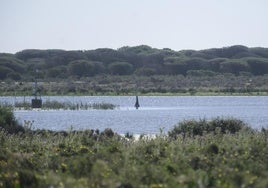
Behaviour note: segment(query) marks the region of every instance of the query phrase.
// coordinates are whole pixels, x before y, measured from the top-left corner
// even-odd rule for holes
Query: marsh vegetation
[[[116,108],[116,105],[108,103],[81,103],[61,102],[54,100],[52,101],[48,100],[43,103],[41,109],[46,110],[52,110],[50,109],[57,110],[88,110],[92,109],[103,110],[112,110]],[[32,110],[32,107],[30,102],[23,101],[25,102],[15,102],[14,105],[8,103],[4,103],[0,104],[0,106],[8,107],[12,107],[16,109]]]
[[[92,130],[77,131],[73,130],[58,132],[46,130],[32,130],[26,127],[18,127],[10,109],[2,108],[0,122],[1,127],[0,136],[0,187],[119,187],[228,187],[267,187],[268,163],[267,155],[268,151],[268,132],[264,129],[257,131],[250,128],[241,121],[236,119],[225,119],[217,118],[211,121],[203,120],[192,120],[181,122],[166,134],[160,131],[154,138],[142,135],[136,141],[131,135],[126,137],[118,135],[109,128],[103,131]]]

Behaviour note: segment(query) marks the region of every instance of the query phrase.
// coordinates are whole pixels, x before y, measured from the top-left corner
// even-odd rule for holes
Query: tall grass
[[[218,127],[213,131],[204,131],[200,134],[193,134],[193,128],[183,132],[179,131],[177,126],[168,134],[161,133],[154,138],[144,137],[138,140],[122,137],[108,129],[102,132],[95,130],[53,132],[48,130],[27,131],[22,134],[10,134],[4,130],[0,130],[0,187],[116,187],[120,188],[125,187],[196,187],[268,187],[268,160],[267,156],[268,150],[268,135],[265,129],[260,132],[245,128],[242,122],[231,119],[217,119],[210,121],[205,120],[185,122],[178,126],[187,127],[187,123],[191,127],[208,125]],[[226,127],[241,126],[238,130],[233,132]]]

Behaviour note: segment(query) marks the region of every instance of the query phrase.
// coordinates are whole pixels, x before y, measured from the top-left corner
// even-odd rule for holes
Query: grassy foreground
[[[154,139],[144,136],[137,140],[120,136],[108,129],[102,132],[95,130],[60,132],[54,132],[46,130],[39,130],[21,129],[16,133],[13,128],[11,133],[4,123],[11,123],[10,127],[14,121],[4,121],[8,114],[4,117],[0,115],[0,124],[3,128],[0,132],[0,187],[71,187],[116,187],[121,188],[148,187],[152,188],[169,187],[268,187],[268,132],[264,129],[259,132],[248,128],[243,122],[233,119],[219,119],[181,122],[167,134],[160,133]]]

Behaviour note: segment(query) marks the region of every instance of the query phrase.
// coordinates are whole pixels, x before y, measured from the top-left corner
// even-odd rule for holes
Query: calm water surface
[[[113,97],[109,96],[97,97],[92,97],[88,96],[78,97],[60,96],[62,97],[43,97],[43,101],[50,100],[56,100],[62,102],[70,102],[75,104],[80,103],[111,103],[119,106],[114,110],[35,110],[25,111],[19,110],[15,111],[15,115],[18,120],[22,122],[26,121],[34,121],[33,126],[36,129],[65,130],[72,128],[77,130],[94,129],[104,130],[106,128],[110,128],[119,133],[123,134],[129,132],[135,134],[158,134],[162,128],[166,132],[170,130],[180,121],[192,119],[209,119],[219,117],[231,117],[238,118],[244,121],[254,128],[259,129],[262,127],[268,128],[268,97],[211,97],[189,96],[185,97],[167,96],[149,96],[139,97],[141,107],[137,111],[134,107],[135,97]],[[0,97],[0,102],[7,102],[12,104],[16,101],[26,101],[30,102],[31,98],[17,97]]]

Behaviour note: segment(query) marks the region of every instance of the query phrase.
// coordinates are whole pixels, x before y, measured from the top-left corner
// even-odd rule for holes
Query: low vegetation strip
[[[92,109],[103,110],[112,110],[116,108],[116,105],[108,103],[92,103],[87,104],[81,103],[60,102],[56,101],[45,101],[42,105],[42,109],[48,110],[51,109],[57,110],[61,109],[68,110],[88,110]],[[0,104],[0,106],[10,107],[14,107],[16,109],[24,109],[28,110],[32,109],[31,103],[27,102],[16,102],[13,106],[10,104],[6,103]]]
[[[88,78],[81,78],[80,81],[69,79],[50,81],[43,80],[38,82],[38,89],[42,95],[56,95],[60,96],[67,95],[81,95],[83,96],[88,95],[92,96],[115,95],[133,95],[137,89],[137,92],[141,95],[268,95],[268,88],[267,84],[268,80],[268,74],[257,76],[249,76],[245,75],[237,76],[227,73],[222,75],[208,76],[194,76],[172,75],[155,75],[147,76],[123,75],[119,76],[115,75],[100,75]],[[33,82],[29,81],[14,82],[9,80],[0,82],[0,96],[27,96],[32,95]]]
[[[0,117],[0,187],[116,187],[120,188],[143,187],[257,187],[268,187],[268,161],[267,157],[268,149],[268,131],[264,129],[258,131],[251,129],[238,119],[223,119],[217,118],[211,121],[203,120],[196,121],[192,120],[179,123],[168,134],[160,133],[153,139],[146,137],[141,137],[137,140],[118,135],[109,128],[103,131],[93,130],[58,132],[46,130],[33,130],[24,127],[18,126],[10,109],[0,108],[1,112]]]

